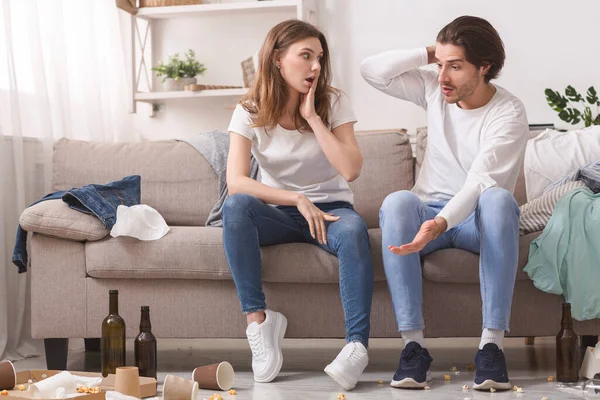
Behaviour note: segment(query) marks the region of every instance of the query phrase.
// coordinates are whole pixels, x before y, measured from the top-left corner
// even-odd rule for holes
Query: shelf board
[[[246,94],[249,88],[240,88],[238,89],[218,89],[212,90],[190,91],[174,91],[152,92],[137,92],[135,95],[135,100],[138,101],[154,102],[162,100],[192,98],[213,97],[242,96]]]
[[[270,0],[266,1],[257,1],[235,2],[177,6],[153,7],[145,7],[139,8],[136,17],[148,20],[157,19],[163,19],[183,17],[194,17],[209,14],[226,13],[238,11],[261,11],[270,9],[277,10],[283,10],[288,9],[293,10],[300,4],[302,0]]]

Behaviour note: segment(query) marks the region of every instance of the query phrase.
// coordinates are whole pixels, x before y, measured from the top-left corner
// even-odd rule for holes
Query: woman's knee
[[[236,215],[240,215],[242,213],[248,213],[253,207],[262,203],[258,198],[249,194],[241,193],[236,193],[226,198],[225,202],[224,202],[222,211],[224,224],[226,219]]]

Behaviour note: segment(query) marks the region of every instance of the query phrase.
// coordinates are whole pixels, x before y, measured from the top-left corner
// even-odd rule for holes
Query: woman
[[[261,260],[259,246],[297,242],[316,244],[339,258],[340,289],[346,324],[346,345],[334,361],[324,371],[347,390],[353,389],[368,362],[367,350],[370,325],[370,312],[373,288],[373,272],[366,224],[353,208],[353,194],[347,183],[358,177],[362,164],[362,158],[354,133],[355,117],[345,96],[330,86],[331,77],[328,47],[324,35],[314,26],[298,20],[288,20],[271,29],[260,51],[257,75],[250,91],[235,108],[229,128],[230,142],[227,169],[227,182],[230,196],[225,202],[223,212],[223,238],[226,255],[248,325],[246,333],[252,350],[254,379],[258,382],[269,382],[276,377],[282,366],[281,346],[287,325],[287,319],[280,313],[267,309],[261,282]],[[249,178],[251,153],[260,165],[261,183]]]

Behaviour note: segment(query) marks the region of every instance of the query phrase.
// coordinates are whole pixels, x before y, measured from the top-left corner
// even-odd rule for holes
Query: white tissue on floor
[[[156,240],[162,238],[170,229],[166,222],[159,212],[148,205],[141,204],[128,207],[120,204],[117,209],[116,222],[110,233],[111,237],[126,236],[134,237],[140,240]]]

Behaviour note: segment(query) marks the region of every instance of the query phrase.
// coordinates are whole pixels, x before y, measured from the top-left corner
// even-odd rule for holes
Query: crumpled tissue
[[[144,204],[129,206],[119,205],[117,209],[116,222],[110,233],[111,237],[125,236],[129,236],[146,241],[161,239],[170,229],[166,222],[156,209]]]

